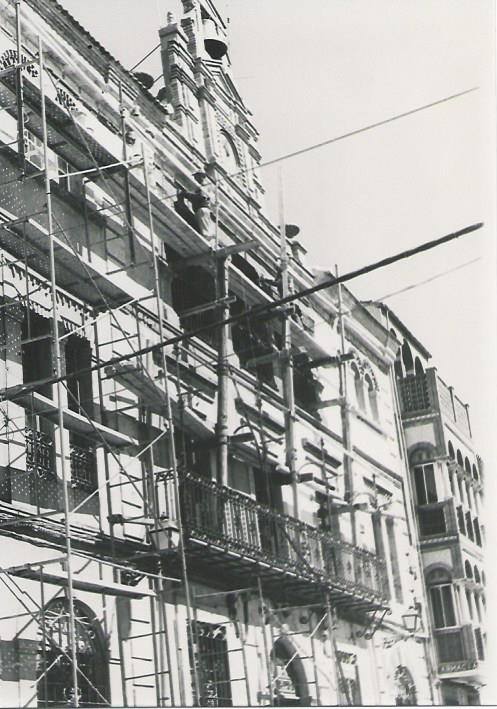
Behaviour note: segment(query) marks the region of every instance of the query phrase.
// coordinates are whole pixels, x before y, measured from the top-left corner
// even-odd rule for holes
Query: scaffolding
[[[64,555],[0,568],[0,581],[22,607],[21,613],[0,618],[24,622],[16,633],[16,640],[34,622],[42,635],[41,667],[26,706],[41,693],[43,703],[50,705],[47,677],[63,656],[71,675],[70,690],[63,697],[70,707],[82,704],[111,705],[103,687],[89,678],[78,644],[91,643],[91,627],[75,605],[74,590],[100,594],[103,599],[103,621],[108,632],[113,624],[104,598],[116,598],[118,660],[123,706],[132,706],[137,699],[131,695],[138,686],[152,687],[158,707],[184,705],[188,699],[187,657],[174,657],[171,638],[178,635],[177,620],[167,612],[181,594],[185,610],[193,705],[208,704],[213,699],[228,702],[233,683],[244,685],[246,704],[278,704],[281,681],[297,659],[308,661],[313,669],[314,700],[322,703],[323,673],[316,658],[316,636],[326,627],[329,646],[328,691],[335,692],[345,684],[334,632],[334,609],[349,604],[361,611],[381,604],[377,596],[357,602],[344,587],[333,593],[313,565],[305,530],[292,537],[284,527],[283,538],[289,561],[303,569],[304,581],[293,581],[294,597],[304,598],[309,581],[316,585],[314,602],[271,608],[266,603],[283,576],[261,569],[269,564],[258,560],[257,584],[202,595],[192,590],[190,578],[198,555],[189,566],[186,533],[189,521],[183,519],[185,471],[180,468],[175,429],[185,429],[186,400],[192,393],[192,385],[183,386],[183,363],[195,360],[194,368],[216,365],[217,413],[214,441],[218,487],[227,488],[229,446],[244,437],[232,433],[228,413],[230,382],[238,386],[229,360],[227,324],[218,329],[218,347],[214,364],[187,345],[176,346],[173,358],[161,346],[158,361],[141,354],[142,303],[153,300],[156,312],[147,311],[161,344],[166,336],[160,266],[164,258],[157,240],[147,152],[130,157],[126,138],[128,130],[123,85],[119,83],[122,160],[99,164],[70,110],[64,105],[69,121],[83,143],[92,166],[60,173],[60,179],[83,178],[88,259],[74,245],[53,209],[46,85],[54,77],[46,69],[43,41],[40,34],[36,56],[23,45],[20,0],[15,0],[17,61],[0,78],[15,74],[19,190],[43,178],[43,204],[27,214],[3,213],[0,228],[15,241],[19,259],[2,246],[2,320],[27,318],[27,330],[21,348],[40,341],[53,343],[54,367],[22,385],[12,386],[6,375],[3,413],[10,470],[18,459],[9,450],[23,438],[28,460],[22,476],[33,478],[36,513],[4,514],[0,528],[13,535],[31,523],[56,523],[64,536]],[[129,260],[100,276],[91,265],[91,250],[95,245],[88,235],[86,193],[92,180],[101,177],[112,193],[111,175],[123,179],[122,192],[102,212],[104,220],[117,209],[126,234]],[[189,312],[189,316],[213,310],[223,322],[230,316],[230,257],[258,246],[253,240],[228,246],[219,245],[219,188],[216,176],[215,246],[180,262],[178,268],[199,260],[215,273],[216,299]],[[293,494],[293,517],[299,519],[294,430],[295,410],[290,312],[277,311],[283,333],[281,349],[261,358],[252,352],[253,361],[278,361],[282,365],[286,411],[284,429],[287,462]],[[199,618],[199,608],[208,595],[224,597],[231,618],[216,625],[233,627],[239,644],[228,651],[240,655],[242,676],[216,678],[219,662],[212,656],[225,635],[211,639]],[[88,330],[93,333],[94,349],[88,372],[96,371],[99,418],[93,415],[95,400],[83,400],[66,371],[61,345],[69,337]],[[80,548],[83,540],[74,519],[102,494],[108,514],[110,554],[97,556],[74,548],[75,534]],[[26,154],[24,68],[35,65],[39,75],[39,117],[43,157],[40,170],[33,171]],[[46,276],[50,287],[51,331],[41,332],[32,323],[32,298],[44,285],[35,285],[36,264],[47,260]],[[268,442],[263,420],[261,392],[259,387],[257,427],[247,413],[246,420],[266,483],[268,479]],[[142,169],[148,242],[134,228],[132,171]],[[65,331],[58,303],[72,291],[92,296],[80,301],[84,322]],[[249,677],[248,647],[259,648],[262,640],[267,681],[256,699]],[[126,285],[118,286],[114,277],[145,266],[152,270],[151,287],[126,298]],[[259,632],[248,639],[246,624],[238,619],[235,605],[244,597],[258,600]],[[306,636],[309,648],[292,653],[278,669],[274,649],[279,637]],[[290,287],[281,187],[280,284],[282,297],[288,296]],[[130,657],[131,675],[126,668],[127,644],[145,640],[152,644],[153,669],[143,672],[144,658]],[[63,500],[45,498],[37,487],[59,462]],[[127,525],[145,527],[147,543],[130,544],[131,555],[124,557],[122,538],[115,529]],[[308,611],[307,629],[292,633],[282,627],[279,613],[297,609]],[[113,509],[115,488],[131,490],[140,504],[134,516]],[[148,599],[150,623],[141,633],[130,629],[141,619],[133,619],[126,602]],[[142,437],[120,430],[119,417],[135,409]],[[21,295],[7,275],[15,266],[23,271],[26,294]],[[324,449],[321,468],[331,528],[331,506]],[[39,582],[39,602],[24,589],[19,578]],[[226,525],[227,500],[209,508]],[[95,562],[100,579],[82,578],[80,571]],[[103,483],[96,476],[96,447],[102,447]],[[19,407],[24,407],[32,427],[17,426]],[[167,461],[157,460],[158,443],[167,439]],[[57,441],[38,422],[47,420],[58,429]],[[123,466],[120,453],[132,447],[140,449]],[[69,281],[60,285],[61,268],[70,262]],[[110,348],[120,361],[115,365],[100,353]],[[66,629],[57,641],[53,628],[62,620]],[[115,412],[105,410],[112,386]],[[35,232],[47,239],[44,246],[32,236]],[[55,399],[45,389],[55,382]],[[100,340],[106,322],[109,339]],[[48,599],[47,586],[59,587]],[[73,440],[67,453],[68,429]],[[206,686],[212,687],[212,696],[206,696]],[[111,569],[112,582],[103,571]],[[174,382],[176,397],[169,390]],[[345,689],[346,703],[352,703]],[[273,525],[277,517],[267,517]]]

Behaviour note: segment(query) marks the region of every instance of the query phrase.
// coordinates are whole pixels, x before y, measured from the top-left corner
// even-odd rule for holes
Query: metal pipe
[[[18,137],[17,135],[18,153],[22,161],[22,173],[25,174],[25,153],[24,130],[24,103],[23,88],[22,65],[22,45],[21,22],[21,0],[15,0],[16,32],[17,57],[16,80],[16,97],[17,119]],[[39,59],[41,65],[41,57]]]
[[[224,486],[228,486],[228,437],[229,433],[228,416],[229,376],[228,350],[229,330],[229,324],[224,324],[219,329],[217,408],[217,421],[216,425],[217,443],[217,482]],[[222,321],[230,317],[229,304],[223,300],[228,297],[228,258],[222,257],[217,260],[217,298],[223,301],[220,311]]]
[[[341,356],[339,356],[339,363],[338,367],[339,375],[339,392],[342,427],[342,435],[344,450],[344,471],[345,497],[346,501],[352,502],[354,493],[354,485],[352,465],[352,447],[350,429],[350,414],[348,404],[347,377],[346,365]],[[342,286],[340,280],[338,283],[338,317],[340,336],[340,355],[345,355],[346,340],[345,339],[345,328],[343,315]],[[357,540],[355,510],[352,508],[350,512],[351,520],[351,529],[352,543],[355,547]],[[335,264],[335,275],[338,280],[338,266]]]
[[[296,417],[295,404],[292,348],[291,327],[288,313],[283,309],[282,321],[283,337],[283,350],[285,354],[283,361],[283,391],[286,405],[285,418],[286,458],[288,467],[290,471],[293,503],[293,515],[297,520],[299,516],[298,493],[297,453],[295,445],[295,421]],[[281,297],[286,298],[289,294],[288,256],[284,215],[284,207],[282,173],[280,168],[279,175],[279,210],[280,232],[280,258],[281,280]]]
[[[173,476],[174,497],[179,538],[178,549],[180,560],[185,593],[185,606],[189,639],[193,648],[194,644],[192,632],[191,599],[185,550],[182,518],[180,493],[175,444],[174,433],[174,426],[169,389],[167,361],[165,348],[161,348],[164,390],[170,459],[170,465]],[[159,334],[160,341],[164,340],[162,308],[162,301],[160,295],[160,284],[156,248],[156,244],[148,174],[144,148],[143,151],[143,169],[146,194],[153,266],[154,282],[157,310]],[[199,696],[199,686],[197,670],[193,662],[192,674],[195,694]]]
[[[272,686],[272,670],[270,660],[270,655],[267,641],[265,625],[265,606],[260,575],[257,579],[258,583],[258,587],[260,610],[262,621],[263,642],[268,684],[270,706],[274,705],[273,691]]]
[[[72,566],[71,559],[71,529],[69,519],[69,499],[68,490],[69,482],[66,469],[65,450],[65,439],[62,398],[62,381],[58,380],[56,386],[56,399],[58,410],[58,421],[60,445],[61,467],[63,491],[64,526],[67,560],[67,576],[68,580],[67,593],[69,608],[69,638],[72,667],[73,699],[75,708],[79,706],[78,674],[76,637],[74,607]],[[43,140],[45,191],[47,204],[50,273],[52,305],[52,317],[55,361],[55,372],[58,379],[62,378],[62,367],[60,346],[58,334],[58,312],[53,225],[50,178],[48,172],[48,136],[46,116],[43,57],[43,44],[40,36],[38,42],[40,81],[41,117]]]

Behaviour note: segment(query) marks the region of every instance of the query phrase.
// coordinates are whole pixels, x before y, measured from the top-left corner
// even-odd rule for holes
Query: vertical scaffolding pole
[[[72,549],[68,487],[69,483],[66,468],[63,412],[62,403],[62,386],[61,382],[62,372],[61,354],[58,330],[58,316],[55,257],[50,178],[48,172],[48,133],[47,129],[44,78],[43,44],[40,36],[38,43],[40,82],[41,115],[44,161],[44,171],[49,240],[49,255],[52,305],[53,334],[56,376],[58,380],[56,386],[56,399],[58,411],[58,421],[60,445],[61,467],[63,491],[64,527],[66,548],[67,566],[67,594],[69,609],[70,654],[72,664],[73,706],[77,708],[79,704],[78,675],[73,589],[72,563],[71,554]]]
[[[18,154],[22,161],[22,172],[24,175],[25,169],[25,155],[24,132],[24,107],[23,86],[22,67],[16,68],[16,95],[17,115],[18,137]],[[17,58],[17,63],[20,64],[22,60],[22,43],[21,20],[21,0],[15,0],[16,32]]]
[[[285,416],[286,422],[285,430],[287,463],[290,471],[293,503],[293,516],[298,520],[298,483],[296,459],[295,434],[295,400],[294,393],[293,360],[291,349],[292,344],[291,337],[291,326],[288,314],[284,313],[282,317],[284,359],[283,360],[283,385],[286,408]],[[280,258],[281,280],[281,297],[286,298],[289,294],[288,254],[284,213],[284,205],[282,172],[280,167],[279,176],[279,210],[280,232]]]
[[[228,435],[229,431],[228,420],[229,373],[228,354],[229,324],[224,324],[219,329],[218,374],[217,407],[217,479],[218,483],[224,486],[228,486]],[[223,321],[229,318],[230,310],[227,300],[228,292],[228,260],[225,256],[216,259],[217,289],[217,298],[221,300],[220,316]]]
[[[188,635],[192,646],[194,646],[192,630],[191,598],[184,542],[179,482],[174,435],[174,427],[169,390],[167,360],[164,346],[161,350],[164,384],[164,392],[171,468],[173,477],[174,498],[176,510],[176,518],[179,539],[178,548],[185,595],[185,605],[187,620]],[[147,164],[144,147],[142,151],[144,180],[145,184],[153,266],[154,280],[154,288],[158,318],[159,338],[160,342],[164,341],[162,305],[160,293],[160,283],[156,249],[156,243]],[[199,692],[199,687],[197,670],[193,662],[192,671],[194,694],[198,702]]]
[[[270,707],[274,705],[273,690],[272,671],[270,659],[270,653],[268,647],[265,625],[265,606],[261,580],[259,575],[257,580],[258,584],[258,591],[262,622],[263,643],[267,675]]]
[[[126,218],[128,233],[128,240],[130,252],[130,261],[132,265],[136,262],[135,246],[133,228],[133,218],[131,206],[131,191],[129,175],[129,170],[127,162],[128,157],[127,153],[126,130],[126,121],[125,110],[123,102],[123,92],[122,83],[120,80],[119,85],[119,107],[121,119],[122,145],[122,158],[124,165],[125,206]]]
[[[348,402],[346,364],[341,357],[345,354],[346,341],[345,338],[345,328],[343,314],[342,289],[342,284],[338,283],[338,312],[340,336],[339,371],[339,393],[341,405],[340,405],[342,425],[342,434],[344,450],[344,471],[345,499],[352,504],[354,492],[354,485],[352,465],[352,447],[350,431],[350,416]],[[355,510],[352,508],[350,513],[351,517],[351,525],[352,543],[355,547],[357,542],[356,533],[356,527]],[[338,280],[338,266],[335,264],[335,275]]]

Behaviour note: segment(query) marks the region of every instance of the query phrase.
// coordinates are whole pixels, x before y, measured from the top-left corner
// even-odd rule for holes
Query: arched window
[[[407,341],[404,341],[402,348],[402,358],[404,365],[406,375],[413,374],[414,372],[414,363],[410,347]]]
[[[474,579],[476,583],[481,583],[481,578],[479,570],[477,566],[475,564],[474,566]]]
[[[472,475],[471,466],[468,457],[465,457],[464,462],[464,468],[467,474],[470,476]]]
[[[449,473],[449,480],[451,493],[454,498],[456,495],[456,493],[454,481],[454,475],[450,470]]]
[[[479,478],[479,476],[477,468],[475,464],[473,464],[472,467],[472,475],[474,480],[478,480]]]
[[[352,362],[351,368],[354,378],[354,382],[356,398],[357,405],[360,410],[365,411],[365,401],[363,381],[360,371],[356,364]]]
[[[367,387],[369,404],[370,409],[372,417],[375,421],[379,420],[378,404],[377,399],[377,391],[372,379],[370,375],[366,373],[364,380]]]
[[[396,669],[394,674],[395,692],[395,701],[396,705],[417,705],[417,694],[415,685],[411,674],[407,668],[399,665]]]
[[[458,448],[457,452],[456,457],[458,465],[462,468],[464,467],[463,464],[463,460],[462,455],[460,450]]]
[[[422,364],[421,361],[418,356],[416,356],[415,361],[415,374],[419,376],[424,374],[424,369]]]
[[[311,698],[302,660],[298,656],[297,650],[287,638],[282,636],[276,640],[271,654],[273,678],[273,689],[274,693],[273,704],[277,706],[306,706],[310,704]]]
[[[221,159],[222,162],[229,175],[237,173],[240,166],[240,161],[238,153],[233,140],[227,132],[221,131],[220,139]]]
[[[471,565],[469,561],[467,559],[464,564],[466,578],[471,579],[473,579],[473,570]]]
[[[448,444],[448,453],[451,460],[455,460],[455,454],[453,445],[451,441],[449,441]]]
[[[70,658],[69,606],[67,599],[60,598],[49,602],[44,610],[43,619],[45,630],[40,646],[37,667],[37,675],[40,679],[37,684],[38,706],[73,706],[74,696],[72,678],[72,664]],[[76,634],[77,663],[80,671],[78,678],[79,705],[92,707],[109,706],[108,653],[103,633],[97,618],[87,606],[78,601],[74,601],[75,630]]]
[[[473,520],[473,527],[475,539],[475,541],[478,546],[482,546],[481,530],[480,527],[479,523],[478,518],[475,517]]]
[[[427,576],[427,584],[428,586],[434,625],[437,628],[451,627],[456,625],[456,618],[451,578],[449,573],[445,568],[438,567],[430,572]]]
[[[473,524],[471,516],[471,513],[468,511],[465,516],[467,533],[468,538],[472,541],[474,541],[474,535]]]

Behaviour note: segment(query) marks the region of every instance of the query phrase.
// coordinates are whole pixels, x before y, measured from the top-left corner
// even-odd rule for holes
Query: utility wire
[[[160,42],[132,67],[127,71],[132,72],[139,66],[149,57],[161,46]]]
[[[469,234],[478,230],[483,226],[483,221],[444,236],[424,243],[349,272],[341,276],[326,279],[314,286],[292,293],[285,297],[277,299],[267,304],[256,306],[241,313],[217,322],[208,324],[191,331],[177,335],[166,340],[138,349],[131,353],[119,356],[105,362],[86,368],[72,372],[70,376],[93,372],[106,367],[111,367],[129,359],[155,351],[167,346],[171,346],[200,334],[225,325],[240,321],[248,317],[252,318],[308,296],[325,289],[333,287],[402,260],[437,247],[443,244]],[[53,384],[66,379],[68,375],[61,376],[35,382],[19,389],[17,394],[24,394],[35,390],[42,384]],[[10,398],[15,399],[15,394]]]

